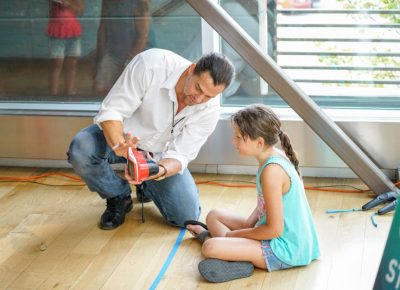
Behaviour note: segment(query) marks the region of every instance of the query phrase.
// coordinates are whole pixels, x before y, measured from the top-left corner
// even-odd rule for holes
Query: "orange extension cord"
[[[78,177],[62,173],[54,172],[50,172],[39,175],[19,178],[20,177],[14,177],[10,176],[0,177],[0,182],[24,182],[35,181],[42,178],[54,176],[60,176],[68,179],[74,182],[82,182],[82,179]],[[205,181],[196,181],[196,184],[206,184],[225,187],[240,188],[254,188],[257,186],[254,184],[249,184],[245,185],[241,184],[233,184],[228,180],[226,181],[230,183],[219,182],[221,181],[203,180]],[[370,192],[370,189],[361,189],[351,190],[332,188],[325,188],[319,187],[305,186],[305,190],[313,190],[330,192],[351,193],[361,193]],[[72,184],[45,184],[44,182],[43,185],[63,186],[67,186]],[[398,187],[400,186],[400,181],[394,184]],[[74,185],[79,185],[83,186],[86,184],[84,183],[80,184],[73,184]]]

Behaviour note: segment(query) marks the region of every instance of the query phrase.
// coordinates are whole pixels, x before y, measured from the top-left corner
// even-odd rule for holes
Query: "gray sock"
[[[202,232],[198,235],[197,234],[197,239],[203,244],[207,237],[210,237],[209,232],[206,230]]]

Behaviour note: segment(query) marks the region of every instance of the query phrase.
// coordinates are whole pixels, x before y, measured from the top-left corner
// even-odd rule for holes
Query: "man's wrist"
[[[158,164],[159,168],[163,168],[164,169],[164,173],[156,178],[154,179],[157,181],[164,179],[168,176],[167,175],[168,172],[165,166],[159,163]]]

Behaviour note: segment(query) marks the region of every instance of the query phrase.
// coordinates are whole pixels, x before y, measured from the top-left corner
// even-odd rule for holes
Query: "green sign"
[[[400,290],[400,202],[398,202],[386,245],[373,289],[376,290]]]

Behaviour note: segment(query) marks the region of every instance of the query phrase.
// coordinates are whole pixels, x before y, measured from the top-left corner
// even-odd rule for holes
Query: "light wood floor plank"
[[[79,277],[79,281],[75,285],[74,289],[101,289],[114,272],[118,266],[124,259],[129,250],[133,247],[142,233],[143,233],[144,227],[134,223],[128,222],[122,227],[118,228],[110,240],[103,248],[99,254],[95,257],[90,265],[85,271],[85,275]],[[149,271],[145,268],[146,271],[131,268],[132,273],[139,270],[144,275],[147,271],[153,273],[153,271]],[[141,259],[142,251],[137,253],[136,259]]]

